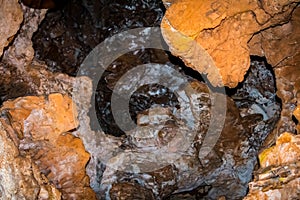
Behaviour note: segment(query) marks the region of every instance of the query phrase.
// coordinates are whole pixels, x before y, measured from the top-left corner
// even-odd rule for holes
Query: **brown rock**
[[[279,135],[286,131],[294,133],[295,131],[295,124],[292,119],[292,114],[295,108],[296,102],[299,102],[300,98],[300,70],[299,66],[300,62],[300,13],[300,9],[298,6],[293,12],[292,16],[289,22],[282,25],[280,25],[267,29],[262,32],[255,35],[254,36],[249,43],[250,48],[252,55],[266,56],[267,60],[274,68],[276,78],[277,92],[278,97],[282,100],[282,104],[281,120],[278,122],[276,134]]]
[[[162,21],[162,33],[173,54],[180,57],[189,66],[202,73],[208,74],[209,80],[216,86],[222,86],[223,84],[230,87],[234,87],[243,80],[244,76],[250,65],[249,58],[249,50],[247,43],[255,33],[274,25],[287,21],[289,16],[296,4],[288,1],[282,1],[274,3],[265,0],[261,6],[258,2],[243,0],[245,1],[232,1],[228,2],[220,1],[212,1],[182,0],[180,1],[175,1],[168,9]]]
[[[110,198],[113,200],[125,200],[129,199],[144,200],[153,200],[155,199],[153,195],[151,190],[148,190],[136,184],[123,182],[125,183],[117,183],[112,185],[112,188],[109,193],[110,193]]]
[[[38,26],[43,19],[45,15],[47,10],[34,10],[22,5],[22,9],[24,16],[24,20],[21,26],[18,31],[18,33],[15,37],[13,42],[4,53],[3,60],[5,62],[18,67],[18,70],[22,71],[24,70],[24,66],[28,65],[32,60],[34,56],[34,52],[31,39],[33,35],[33,33],[37,30]],[[7,26],[8,27],[11,25]]]
[[[9,137],[10,134],[7,128],[8,125],[2,123],[4,119],[0,119],[0,176],[1,180],[0,185],[0,199],[49,199],[50,196],[54,200],[60,200],[61,195],[59,191],[53,186],[55,185],[49,183],[48,179],[41,174],[33,162],[30,157],[26,157],[20,156],[19,152],[13,141]]]
[[[1,26],[0,33],[1,37],[0,38],[0,56],[2,55],[4,47],[5,47],[12,41],[14,36],[17,32],[19,29],[19,27],[22,22],[23,18],[23,14],[20,5],[18,4],[18,0],[1,0],[0,3],[0,28]]]
[[[72,101],[68,96],[59,94],[52,94],[46,97],[39,97],[29,96],[16,99],[16,100],[4,102],[3,107],[0,109],[9,116],[9,120],[14,130],[19,133],[19,147],[22,155],[31,157],[38,167],[41,172],[62,192],[62,199],[95,199],[95,195],[89,186],[89,179],[85,171],[85,167],[89,159],[89,155],[85,150],[81,140],[66,132],[76,128],[78,124],[77,117],[77,113]]]
[[[248,184],[250,189],[248,196],[244,198],[245,200],[268,199],[299,199],[300,181],[300,164],[299,160],[300,152],[300,147],[299,143],[300,139],[299,135],[295,135],[288,133],[283,133],[277,140],[276,144],[277,145],[263,151],[259,156],[260,160],[261,168],[256,172],[254,181]]]

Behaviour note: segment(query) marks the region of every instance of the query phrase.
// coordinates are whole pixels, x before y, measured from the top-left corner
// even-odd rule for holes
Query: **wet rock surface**
[[[300,40],[299,35],[300,10],[299,5],[294,11],[289,22],[275,27],[270,28],[261,33],[254,35],[250,42],[250,49],[252,54],[255,55],[265,56],[274,69],[276,77],[277,93],[282,102],[282,109],[280,122],[278,124],[276,134],[279,135],[282,133],[287,132],[295,133],[295,122],[293,121],[292,114],[297,105],[300,97],[299,92],[299,77],[300,73],[299,68],[300,58],[299,51],[300,47],[299,42]]]
[[[209,126],[211,109],[210,94],[208,88],[203,83],[191,79],[190,85],[195,90],[183,90],[188,98],[192,113],[197,113],[196,131],[190,144],[186,138],[191,131],[186,123],[181,120],[182,116],[175,111],[186,106],[175,107],[169,106],[163,109],[158,107],[159,111],[155,111],[156,107],[146,108],[137,114],[137,124],[141,126],[135,130],[129,131],[123,137],[113,137],[100,132],[87,131],[86,122],[90,120],[87,114],[90,103],[86,101],[84,105],[79,105],[81,112],[80,119],[82,130],[78,130],[78,135],[82,138],[87,149],[91,153],[92,158],[87,169],[89,174],[92,178],[91,186],[97,193],[99,198],[108,198],[108,192],[115,198],[117,188],[123,185],[129,188],[126,195],[133,197],[140,186],[146,188],[144,195],[148,195],[148,190],[152,191],[155,199],[164,199],[171,195],[171,199],[180,198],[183,192],[193,191],[189,196],[213,199],[224,196],[230,199],[238,199],[246,195],[247,189],[247,184],[251,179],[251,174],[256,163],[256,155],[264,139],[272,129],[279,117],[280,109],[275,100],[274,96],[267,95],[275,91],[274,78],[262,61],[253,61],[252,73],[256,75],[249,75],[245,85],[250,84],[242,88],[234,94],[239,101],[235,102],[227,98],[227,112],[223,130],[212,152],[204,158],[199,157],[199,153]],[[263,99],[276,105],[277,110],[264,119],[260,109],[253,109],[252,104],[266,103]],[[238,95],[248,90],[259,90],[255,94],[261,94],[261,99],[253,100],[251,94],[245,96],[247,105],[240,105]],[[270,87],[259,87],[264,77],[269,77]],[[185,151],[180,141],[189,143]],[[263,75],[258,78],[255,73],[259,71]],[[88,93],[86,90],[81,98],[85,98]],[[85,130],[85,135],[80,133]],[[158,128],[160,132],[154,132]],[[161,159],[154,158],[160,156]],[[157,170],[152,170],[158,166]]]
[[[231,16],[237,9],[242,12],[226,21],[221,20],[220,28],[217,23],[214,30],[206,29],[196,39],[205,40],[206,48],[221,47],[240,47],[241,41],[249,46],[251,55],[265,56],[275,70],[276,82],[271,69],[263,59],[252,59],[250,68],[244,82],[230,92],[229,97],[210,91],[215,89],[187,75],[187,68],[164,51],[155,49],[135,49],[115,60],[96,84],[86,77],[70,77],[76,75],[79,65],[90,51],[107,37],[131,28],[160,25],[164,9],[161,1],[72,1],[56,10],[36,10],[21,6],[24,18],[19,31],[5,49],[0,65],[1,83],[0,94],[2,106],[1,111],[1,139],[7,146],[2,145],[1,161],[5,161],[1,168],[1,172],[6,182],[0,188],[7,197],[50,199],[69,199],[73,198],[86,199],[185,199],[240,199],[246,195],[257,160],[257,155],[266,138],[273,129],[279,117],[280,107],[276,99],[275,91],[281,99],[283,104],[279,126],[273,133],[281,133],[289,128],[294,132],[299,121],[298,110],[294,110],[297,104],[298,92],[297,52],[299,13],[295,3],[262,1],[260,5],[253,2],[230,7],[226,4],[212,4],[215,10],[207,15],[213,25],[225,16],[219,16],[219,10]],[[169,88],[156,84],[150,84],[136,88],[128,82],[118,89],[120,93],[128,87],[135,88],[129,102],[131,120],[138,125],[136,129],[121,131],[114,119],[110,109],[112,92],[125,73],[137,65],[151,66],[149,77],[160,72],[168,77],[170,70],[182,74],[187,80],[185,85],[173,76],[174,85]],[[226,69],[232,75],[227,80],[233,85],[242,80],[246,67],[250,63],[248,47],[242,45],[243,49],[225,61],[222,53],[213,54],[215,60],[229,66],[232,59],[242,63]],[[279,178],[287,178],[283,185],[292,183],[290,192],[297,195],[298,176],[296,172],[298,163],[289,164],[274,163],[273,170],[281,172],[282,166],[287,166],[289,176],[279,174]],[[208,155],[203,156],[206,139],[212,121],[222,122],[222,117],[226,117],[223,128],[216,130],[221,132],[213,148]],[[214,98],[225,97],[226,103],[218,105],[226,109],[226,115],[214,115]],[[233,24],[240,28],[231,31],[223,46],[225,27]],[[265,186],[258,182],[249,187],[254,190],[264,191]],[[76,114],[72,108],[72,102],[68,95],[72,95],[78,109],[78,127]],[[99,121],[103,131],[93,129],[91,124],[93,120]],[[289,144],[292,150],[287,152],[286,157],[292,159],[289,155],[298,151],[294,144]],[[265,29],[256,33],[248,43],[249,37],[258,26]],[[163,3],[170,8],[179,1],[168,0]],[[97,110],[96,119],[91,119],[90,113],[91,109]],[[290,135],[289,140],[281,143],[281,147],[294,141]],[[132,80],[142,77],[143,73],[131,75]],[[18,179],[24,188],[11,184]],[[97,107],[90,98],[96,89],[95,100]],[[243,13],[248,6],[255,9],[251,12]],[[204,19],[193,20],[195,26]],[[284,23],[279,26],[266,27],[277,23]],[[210,34],[219,36],[211,41]],[[283,49],[282,55],[279,51],[273,49]],[[161,70],[162,65],[169,70]],[[276,137],[271,134],[271,142]],[[130,34],[122,37],[129,39]],[[231,48],[237,52],[240,48]],[[277,152],[273,155],[269,154],[271,160]],[[262,178],[259,170],[257,175]],[[238,37],[243,33],[245,37]],[[147,44],[141,41],[142,46]],[[62,94],[50,94],[58,92]]]
[[[56,11],[48,12],[47,16],[41,25],[39,30],[33,38],[36,57],[41,60],[45,61],[50,70],[62,72],[75,76],[78,68],[89,52],[106,38],[123,31],[134,28],[142,27],[159,26],[163,13],[163,6],[161,0],[149,1],[138,1],[140,0],[128,1],[120,0],[106,1],[70,0],[64,8]]]

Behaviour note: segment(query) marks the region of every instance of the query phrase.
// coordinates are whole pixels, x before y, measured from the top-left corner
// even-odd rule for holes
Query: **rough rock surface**
[[[14,132],[9,125],[7,125],[5,121],[2,117],[0,120],[0,174],[1,181],[0,184],[0,199],[43,199],[45,200],[50,198],[51,196],[53,200],[60,200],[61,194],[49,180],[42,174],[40,172],[38,168],[30,158],[25,156],[20,155],[18,148],[12,139],[11,139],[15,133]]]
[[[2,61],[18,67],[18,70],[22,71],[24,70],[24,66],[28,65],[33,59],[34,55],[34,50],[33,50],[31,38],[32,38],[34,32],[37,30],[38,26],[43,19],[45,15],[47,10],[43,9],[44,10],[35,10],[22,5],[22,9],[24,16],[24,20],[13,41],[13,42],[4,53],[3,59]]]
[[[91,160],[87,168],[89,176],[92,177],[91,186],[96,192],[100,199],[110,198],[117,199],[123,199],[124,188],[128,188],[125,196],[135,198],[163,199],[171,195],[173,199],[180,198],[181,194],[187,191],[198,191],[198,196],[214,199],[224,196],[230,199],[241,198],[247,193],[247,184],[251,179],[251,174],[256,162],[256,153],[263,139],[269,131],[262,130],[266,123],[258,112],[241,117],[240,112],[233,101],[228,98],[225,126],[217,143],[208,157],[202,158],[199,153],[207,131],[210,118],[210,101],[207,86],[197,81],[191,82],[191,86],[196,90],[181,92],[191,99],[183,105],[190,104],[182,107],[192,107],[192,112],[200,114],[196,121],[197,132],[190,146],[185,151],[180,141],[186,142],[190,131],[186,123],[181,122],[179,115],[170,113],[179,113],[174,110],[170,112],[166,107],[158,112],[151,108],[145,113],[140,113],[137,120],[140,125],[147,128],[146,137],[144,132],[140,129],[127,132],[125,137],[114,137],[99,131],[94,133],[89,126],[90,120],[88,112],[91,105],[89,95],[91,95],[91,83],[87,78],[85,82],[81,81],[78,90],[82,90],[76,98],[78,106],[80,126],[77,135],[82,139],[87,150],[91,155]],[[169,153],[159,154],[159,159],[155,157],[154,152],[166,146]],[[155,128],[163,128],[155,138]],[[160,163],[162,168],[155,169]],[[136,194],[137,189],[142,193]],[[154,137],[150,137],[153,133]]]
[[[0,172],[8,181],[0,187],[1,192],[5,190],[5,197],[31,197],[45,199],[52,197],[56,199],[95,199],[95,194],[89,187],[89,179],[85,173],[85,166],[89,158],[84,148],[91,154],[91,160],[87,168],[93,188],[99,197],[115,199],[157,199],[161,198],[182,199],[186,196],[190,199],[213,198],[240,198],[245,195],[256,160],[257,151],[277,118],[268,107],[278,107],[273,98],[264,105],[264,98],[271,89],[259,93],[263,96],[248,104],[250,107],[238,107],[228,98],[226,123],[219,141],[207,159],[200,158],[199,151],[208,126],[210,103],[207,99],[207,91],[202,83],[191,82],[199,92],[186,94],[194,113],[200,112],[197,127],[199,131],[187,150],[180,153],[181,143],[190,132],[187,126],[173,112],[177,109],[165,109],[150,108],[142,113],[137,113],[137,124],[148,127],[147,131],[157,137],[144,138],[145,132],[139,130],[118,138],[91,130],[88,110],[91,105],[89,97],[92,86],[86,78],[71,78],[67,75],[48,71],[48,69],[60,71],[75,75],[77,66],[92,47],[106,37],[119,31],[151,24],[158,25],[162,13],[160,9],[156,10],[157,2],[131,1],[132,5],[125,5],[116,0],[106,6],[107,0],[90,4],[85,0],[77,4],[73,2],[75,9],[69,9],[69,14],[59,10],[57,15],[50,13],[50,20],[41,25],[45,28],[36,34],[39,56],[47,62],[47,66],[39,61],[32,62],[34,52],[32,46],[31,38],[45,14],[46,10],[35,10],[22,6],[24,21],[20,30],[6,49],[0,64],[1,83],[0,90],[1,102],[6,101],[1,113],[4,129],[0,126],[1,140],[9,145],[4,146],[0,159],[8,161],[1,163]],[[185,46],[180,46],[179,50],[185,50],[198,41],[209,52],[214,60],[222,64],[234,66],[234,69],[225,68],[220,69],[221,74],[230,72],[230,76],[225,79],[231,87],[241,80],[249,62],[249,50],[252,55],[266,56],[270,64],[275,67],[279,97],[283,100],[282,122],[278,127],[279,132],[286,130],[296,131],[295,121],[299,120],[298,108],[294,113],[297,120],[293,119],[291,114],[299,100],[299,53],[299,8],[294,10],[296,3],[283,1],[241,2],[243,3],[216,1],[210,5],[197,1],[195,8],[211,10],[191,23],[197,28],[203,18],[209,26],[189,37],[180,37]],[[131,163],[155,168],[146,148],[158,149],[167,145],[170,155],[164,153],[162,158],[172,158],[174,152],[180,154],[180,158],[158,169],[143,172]],[[83,90],[79,105],[80,129],[74,132],[76,125],[76,115],[71,108],[71,100],[64,94],[71,94],[72,85],[75,81],[80,83]],[[299,181],[294,175],[299,167],[298,163],[286,165],[293,176],[288,176],[287,188],[293,182],[292,188],[298,189]],[[165,6],[171,8],[180,4],[193,5],[191,0],[164,0]],[[126,153],[137,151],[142,154],[138,159],[126,160]],[[204,51],[196,45],[187,55],[202,55]],[[143,63],[148,59],[143,50],[135,55]],[[26,97],[8,101],[6,100],[28,95],[46,95],[42,97]],[[212,71],[205,69],[211,80],[217,80]],[[265,73],[261,70],[252,70],[263,79]],[[100,16],[94,11],[100,8],[106,11]],[[12,186],[12,180],[21,180],[20,185]],[[242,92],[236,97],[242,101],[245,96]],[[141,15],[134,9],[143,10],[149,10]],[[163,131],[157,132],[152,130],[160,126]],[[204,59],[201,63],[216,64]],[[115,12],[116,18],[111,18],[110,12]],[[87,37],[83,33],[91,33],[92,37]],[[264,87],[255,81],[257,88]],[[162,56],[156,53],[148,57]],[[59,91],[63,96],[59,94],[47,95]],[[232,50],[237,51],[231,54],[225,53]],[[10,168],[17,172],[12,175]],[[117,18],[122,20],[116,22],[112,20]],[[190,63],[199,62],[196,58]],[[62,18],[68,22],[63,25]],[[270,26],[277,23],[282,23],[277,26]],[[282,165],[272,170],[281,169]],[[239,62],[237,66],[232,60]]]
[[[58,73],[52,73],[47,70],[47,66],[41,62],[37,61],[33,61],[34,55],[34,50],[32,46],[32,37],[38,26],[45,16],[47,10],[40,10],[32,9],[22,5],[20,12],[24,14],[24,20],[12,43],[5,51],[0,64],[0,71],[1,75],[0,84],[0,104],[6,100],[27,95],[42,95],[57,92],[64,94],[70,94],[70,89],[73,79],[67,75]],[[9,18],[4,20],[9,22],[10,13],[8,14],[4,16]],[[20,7],[18,3],[15,8]],[[2,9],[2,5],[1,3],[0,9]],[[3,25],[3,27],[11,27],[7,26]],[[14,2],[13,0],[8,2]]]
[[[58,189],[62,192],[62,199],[68,199],[74,198],[79,199],[95,199],[94,193],[89,186],[89,179],[85,172],[85,167],[89,159],[89,155],[86,151],[80,139],[67,132],[74,129],[78,126],[76,110],[72,103],[72,101],[68,96],[59,94],[52,94],[46,97],[39,97],[29,96],[10,101],[5,101],[0,111],[8,118],[12,128],[16,132],[11,136],[18,147],[22,156],[31,158],[37,166],[41,173],[45,175],[54,185]]]
[[[299,135],[294,135],[286,132],[279,137],[276,142],[276,145],[270,148],[265,150],[259,155],[261,168],[256,172],[254,181],[249,184],[250,191],[245,200],[268,199],[298,199],[300,194],[300,172],[299,174],[300,167],[300,163],[299,159],[300,155],[300,148],[299,143],[300,139]]]
[[[282,109],[281,118],[277,126],[277,129],[274,133],[278,135],[284,132],[288,132],[295,133],[296,125],[292,118],[292,114],[300,99],[300,41],[300,7],[298,6],[293,12],[289,22],[283,24],[278,26],[267,29],[264,31],[255,35],[254,36],[249,43],[250,49],[250,53],[253,55],[265,56],[267,60],[273,67],[275,72],[277,89],[277,94],[282,103]]]
[[[260,1],[228,1],[230,2],[206,0],[205,2],[196,0],[183,0],[174,2],[167,10],[162,22],[162,31],[164,38],[170,47],[171,52],[175,55],[180,57],[189,66],[202,73],[208,74],[209,80],[216,86],[224,86],[234,87],[243,80],[244,76],[250,65],[250,52],[247,43],[254,34],[270,27],[288,22],[291,14],[296,6],[298,1],[282,1],[274,3],[272,0]]]
[[[17,32],[23,20],[23,13],[21,9],[21,7],[18,3],[18,0],[1,0],[0,3],[0,28],[1,26],[0,33],[1,36],[0,41],[0,58],[1,56],[4,48],[13,40],[14,36]]]

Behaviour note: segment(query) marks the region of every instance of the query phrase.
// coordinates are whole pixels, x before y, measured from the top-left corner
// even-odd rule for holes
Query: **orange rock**
[[[224,86],[234,87],[243,80],[244,76],[250,65],[250,56],[249,49],[247,44],[254,34],[266,28],[282,22],[286,20],[286,16],[292,12],[291,8],[297,6],[286,0],[274,3],[270,0],[264,1],[262,6],[255,1],[246,0],[238,1],[204,0],[206,1],[192,0],[178,0],[176,1],[165,1],[165,4],[171,4],[167,10],[161,25],[163,37],[169,46],[171,51],[174,55],[178,56],[188,65],[201,73],[208,74],[208,78],[214,86]],[[275,15],[272,17],[266,13],[270,13],[269,12]]]
[[[3,123],[3,118],[1,118],[0,123],[0,175],[1,179],[0,184],[0,198],[3,199],[49,199],[50,196],[52,200],[61,200],[61,193],[51,184],[47,178],[42,176],[36,165],[35,165],[30,157],[26,157],[20,156],[20,152],[8,135],[14,134],[12,133],[8,133],[12,130],[7,128],[7,124]]]
[[[295,135],[286,132],[281,135],[276,141],[276,145],[263,151],[259,156],[260,164],[260,169],[255,172],[255,178],[253,182],[249,183],[249,194],[243,200],[270,199],[299,199],[300,181],[300,163],[299,159],[300,155],[300,135]]]
[[[260,164],[262,168],[274,165],[275,166],[277,166],[283,164],[292,162],[297,160],[300,156],[300,136],[298,135],[294,135],[290,133],[284,133],[277,139],[276,144],[277,145],[270,148],[265,150],[259,155]]]
[[[81,140],[68,133],[59,136],[55,144],[47,146],[41,147],[33,157],[33,159],[39,167],[41,171],[47,174],[47,178],[55,184],[56,188],[60,188],[62,192],[63,199],[71,199],[75,197],[78,199],[95,199],[94,193],[89,186],[89,178],[86,174],[85,167],[90,157],[88,153],[85,150],[83,144]]]
[[[38,97],[30,96],[18,98],[12,101],[4,102],[3,106],[0,110],[9,116],[9,120],[14,130],[18,132],[23,137],[19,137],[19,147],[22,154],[31,157],[40,170],[62,193],[62,199],[96,199],[95,194],[89,186],[89,178],[86,174],[85,167],[90,157],[86,151],[81,140],[66,132],[73,130],[78,126],[77,113],[76,109],[70,97],[66,95],[56,94],[51,94],[46,97]]]
[[[55,141],[58,136],[62,133],[74,129],[78,126],[77,113],[76,108],[75,110],[72,101],[68,96],[63,96],[60,94],[50,94],[46,100],[45,97],[38,97],[30,96],[18,98],[16,100],[4,102],[3,105],[2,110],[7,110],[11,123],[14,129],[21,135],[20,139],[22,139],[24,135],[31,138],[33,140],[44,140]]]

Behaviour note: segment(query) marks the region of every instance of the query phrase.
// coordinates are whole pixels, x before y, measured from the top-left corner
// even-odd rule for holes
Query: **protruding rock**
[[[288,133],[283,133],[278,139],[275,146],[265,150],[259,155],[261,167],[255,174],[255,178],[253,182],[249,183],[250,192],[244,200],[269,199],[295,199],[299,198],[300,182],[300,164],[299,160],[300,152],[300,139],[299,135],[295,135]]]
[[[21,7],[18,2],[18,0],[1,0],[0,3],[1,4],[0,9],[0,36],[1,34],[0,41],[0,56],[2,55],[4,47],[6,47],[13,40],[14,36],[17,32],[19,29],[19,27],[23,20],[23,13],[21,9]]]
[[[37,167],[29,157],[20,156],[19,150],[18,149],[10,138],[10,135],[15,133],[8,133],[12,131],[7,125],[2,123],[4,119],[1,119],[0,122],[0,176],[1,179],[0,184],[0,198],[3,199],[48,199],[52,196],[52,200],[60,200],[61,194],[48,180],[48,179],[41,174]]]
[[[72,101],[70,97],[55,93],[45,97],[42,96],[38,97],[32,96],[22,97],[12,101],[4,102],[1,112],[7,115],[13,129],[18,133],[17,142],[19,145],[20,153],[25,156],[29,156],[34,162],[42,173],[62,192],[62,199],[95,199],[95,195],[89,186],[89,179],[85,171],[85,167],[89,159],[89,155],[86,151],[80,139],[67,132],[74,129],[78,126],[77,113]]]
[[[300,134],[300,104],[295,110],[293,114],[294,114],[294,115],[298,121],[297,128],[297,133]]]
[[[300,41],[300,7],[298,6],[293,12],[289,22],[273,27],[267,29],[254,35],[249,44],[251,54],[256,55],[265,56],[268,62],[274,69],[276,78],[277,94],[282,103],[282,107],[281,118],[277,126],[277,134],[280,135],[281,133],[288,132],[294,133],[296,126],[292,118],[292,114],[295,108],[296,103],[300,101]],[[275,3],[270,2],[270,6]]]
[[[285,1],[275,4],[270,1],[264,1],[262,6],[259,2],[245,0],[243,1],[232,1],[228,2],[207,0],[208,1],[188,0],[179,0],[172,3],[167,10],[162,22],[162,33],[173,54],[180,57],[189,66],[202,73],[208,74],[209,80],[216,86],[224,86],[234,87],[245,78],[244,76],[250,65],[249,50],[247,43],[252,37],[256,33],[271,26],[288,21],[288,19],[296,5],[289,1]]]

